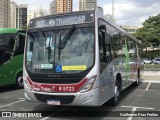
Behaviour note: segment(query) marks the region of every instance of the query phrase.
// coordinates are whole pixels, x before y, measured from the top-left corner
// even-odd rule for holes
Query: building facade
[[[72,7],[73,1],[74,0],[56,0],[56,13],[58,14],[59,13],[72,12],[72,9],[73,5]]]
[[[56,0],[54,0],[50,3],[49,8],[49,14],[51,14],[52,15],[58,13],[56,11],[57,9],[56,4]]]
[[[27,26],[27,4],[22,4],[17,8],[16,9],[16,28],[26,28]]]
[[[33,10],[28,10],[27,15],[27,25],[31,19],[35,18],[35,11]]]
[[[43,16],[48,15],[47,10],[44,10],[40,5],[35,11],[35,17],[39,17]]]
[[[97,9],[97,0],[79,0],[79,11],[93,10]]]
[[[11,18],[10,23],[11,27],[10,25],[11,28],[16,28],[16,10],[18,7],[18,5],[13,1],[11,1],[10,4],[10,20]]]
[[[121,27],[126,30],[126,32],[130,33],[131,34],[137,33],[136,32],[137,30],[143,27],[144,26],[128,26],[126,25]]]
[[[3,28],[10,27],[10,0],[0,0],[0,28]]]

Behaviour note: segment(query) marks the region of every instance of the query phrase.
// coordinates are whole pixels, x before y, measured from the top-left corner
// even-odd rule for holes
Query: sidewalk
[[[160,83],[160,71],[144,71],[144,72],[141,78],[141,82],[149,82]]]
[[[144,71],[143,76],[159,76],[160,78],[160,71]]]

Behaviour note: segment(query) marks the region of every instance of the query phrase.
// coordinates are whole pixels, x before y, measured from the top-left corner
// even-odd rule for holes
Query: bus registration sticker
[[[58,100],[47,100],[47,104],[52,105],[60,105],[60,101]]]
[[[77,70],[86,70],[86,65],[81,65],[77,66],[62,66],[62,71]]]
[[[41,69],[52,69],[53,67],[53,65],[51,64],[41,64]]]

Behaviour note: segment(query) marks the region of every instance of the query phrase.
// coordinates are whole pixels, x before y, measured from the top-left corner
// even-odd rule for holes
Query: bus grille
[[[75,96],[72,95],[71,97],[71,95],[67,96],[54,95],[50,95],[38,94],[36,93],[34,94],[37,99],[38,100],[42,102],[47,102],[48,99],[55,100],[60,100],[60,103],[63,104],[68,104],[72,103],[75,97]]]
[[[30,76],[31,80],[34,82],[42,83],[57,84],[72,84],[80,82],[84,77],[69,78],[54,78],[40,77],[34,77]]]

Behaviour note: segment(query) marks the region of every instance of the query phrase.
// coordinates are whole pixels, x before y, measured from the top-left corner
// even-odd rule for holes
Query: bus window
[[[25,37],[25,34],[24,34],[20,32],[18,32],[16,37],[17,39],[17,47],[14,55],[19,55],[24,53]]]
[[[100,73],[102,73],[105,68],[106,68],[108,60],[107,59],[108,54],[109,56],[107,49],[108,51],[108,49],[105,43],[106,40],[104,40],[108,37],[105,37],[106,33],[105,35],[106,29],[105,27],[105,30],[103,26],[105,25],[101,25],[99,28],[99,48],[100,62]]]
[[[1,59],[0,60],[0,65],[1,65],[8,61],[10,58],[13,52],[13,50],[15,43],[14,35],[12,34],[0,34],[0,42],[1,40],[0,45],[0,58],[3,58]]]
[[[110,33],[109,35],[106,31],[105,34],[105,48],[106,54],[107,62],[110,62],[112,58],[111,51],[111,40]]]
[[[104,40],[104,33],[103,32],[99,32],[99,45],[100,57],[100,61],[106,63],[107,62],[106,58],[106,54]]]

